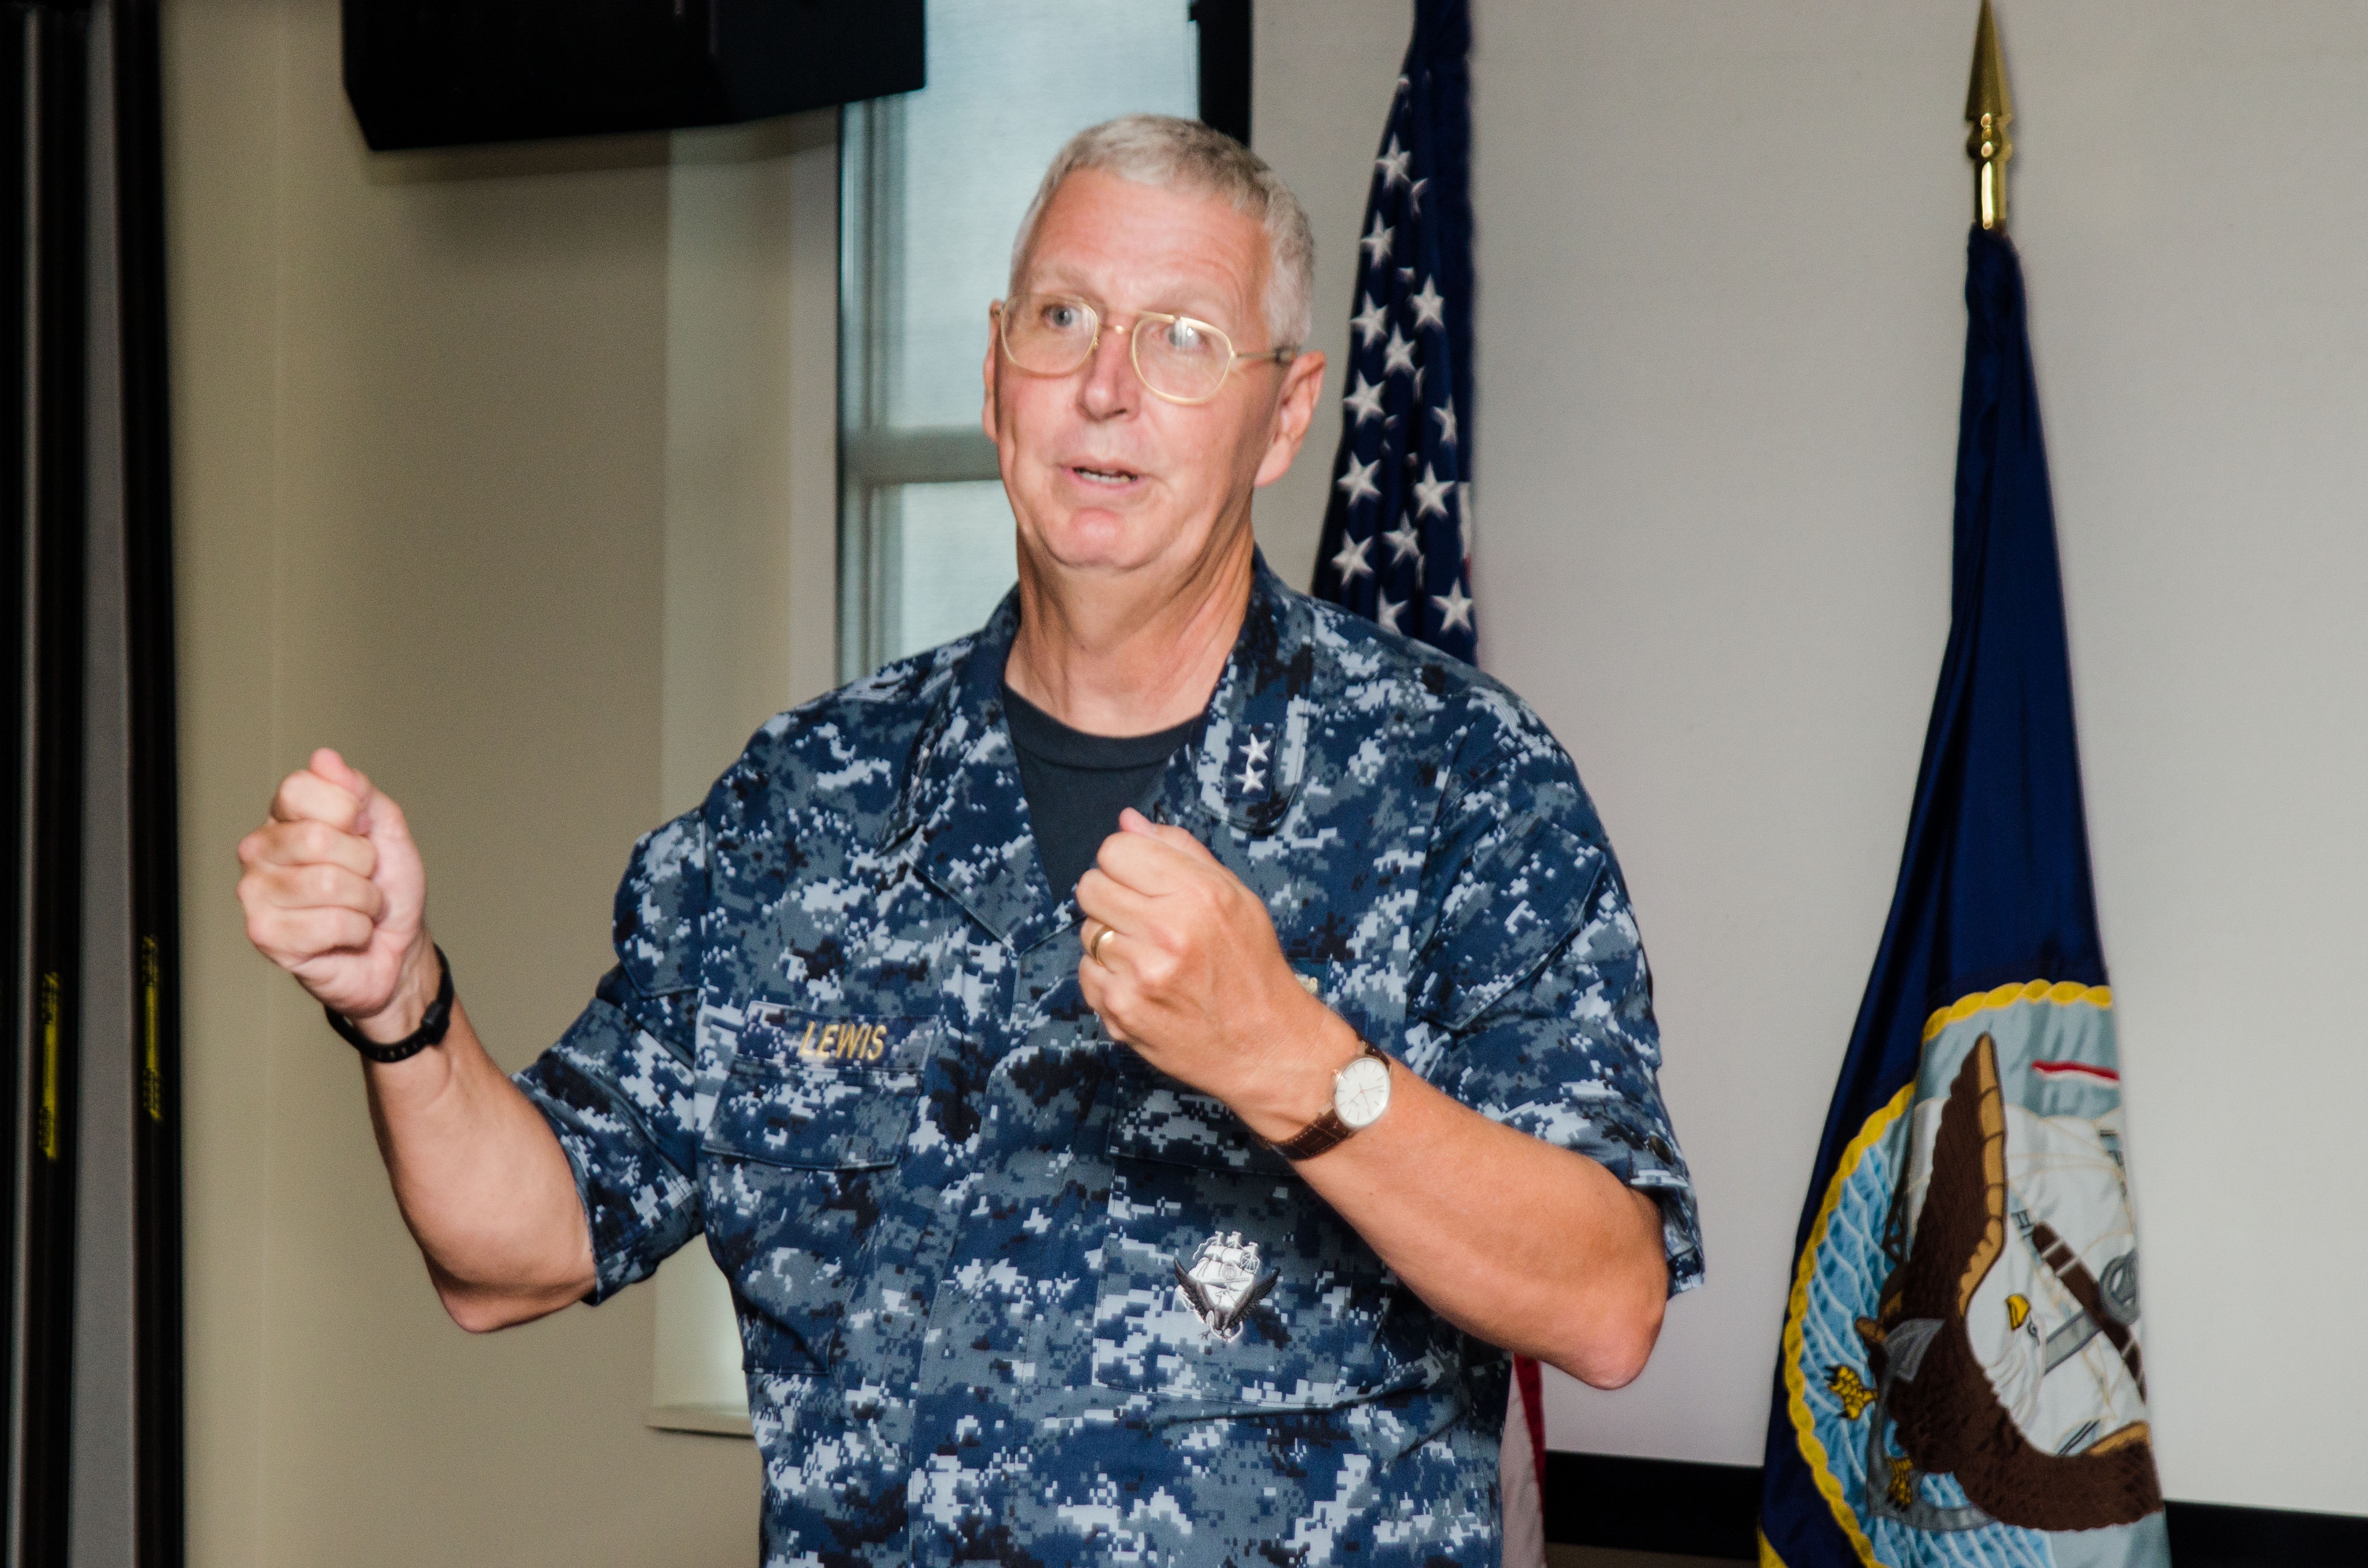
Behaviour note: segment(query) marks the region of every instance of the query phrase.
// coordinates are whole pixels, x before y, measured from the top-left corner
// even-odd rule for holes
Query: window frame
[[[890,592],[901,572],[894,491],[903,485],[1001,480],[996,447],[977,426],[897,427],[886,424],[885,331],[874,302],[893,296],[902,238],[887,183],[904,131],[904,96],[852,103],[842,108],[839,133],[840,190],[837,676],[844,683],[879,669],[890,658]],[[1253,0],[1189,0],[1186,20],[1195,28],[1200,119],[1246,142],[1249,142]]]

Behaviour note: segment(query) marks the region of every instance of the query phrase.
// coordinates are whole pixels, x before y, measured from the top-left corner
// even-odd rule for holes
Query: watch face
[[[1373,1124],[1386,1109],[1391,1091],[1390,1073],[1386,1061],[1365,1055],[1347,1064],[1335,1078],[1334,1107],[1337,1115],[1350,1130],[1360,1130]]]

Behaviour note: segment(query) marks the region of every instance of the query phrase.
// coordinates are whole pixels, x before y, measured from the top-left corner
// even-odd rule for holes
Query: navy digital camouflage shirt
[[[517,1079],[549,1118],[574,1167],[598,1259],[597,1301],[635,1281],[701,1232],[734,1291],[765,1477],[764,1561],[771,1568],[966,1563],[1421,1567],[1499,1561],[1498,1452],[1508,1363],[1427,1309],[1343,1221],[1220,1104],[1161,1075],[1103,1032],[1076,985],[1078,910],[1042,876],[998,688],[1019,615],[1015,596],[974,636],[912,658],[768,722],[700,806],[638,843],[616,900],[616,966],[566,1036]],[[1172,760],[1155,814],[1188,828],[1264,899],[1290,962],[1322,1000],[1417,1074],[1489,1117],[1593,1158],[1660,1204],[1673,1292],[1701,1280],[1694,1196],[1655,1080],[1658,1051],[1645,962],[1620,873],[1571,761],[1526,704],[1466,665],[1289,590],[1260,562],[1247,619],[1201,723]],[[1177,1278],[1212,1237],[1237,1237],[1272,1283],[1227,1338],[1203,1323]]]

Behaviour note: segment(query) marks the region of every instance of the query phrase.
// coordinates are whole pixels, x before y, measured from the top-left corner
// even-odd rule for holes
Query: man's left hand
[[[1284,956],[1262,901],[1189,833],[1128,810],[1076,889],[1084,914],[1079,979],[1085,999],[1114,1038],[1136,1050],[1153,1067],[1229,1105],[1262,1138],[1292,1136],[1327,1104],[1331,1076],[1360,1049],[1351,1029],[1304,989]]]

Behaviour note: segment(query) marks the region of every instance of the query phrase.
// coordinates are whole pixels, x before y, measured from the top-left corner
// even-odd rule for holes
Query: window
[[[1199,45],[1186,0],[932,0],[928,13],[928,87],[914,94],[848,107],[842,130],[839,675],[846,680],[978,627],[1016,578],[1012,520],[999,481],[995,449],[980,429],[981,365],[988,342],[988,303],[1004,293],[1016,227],[1051,157],[1075,131],[1126,112],[1196,115],[1200,103]]]

